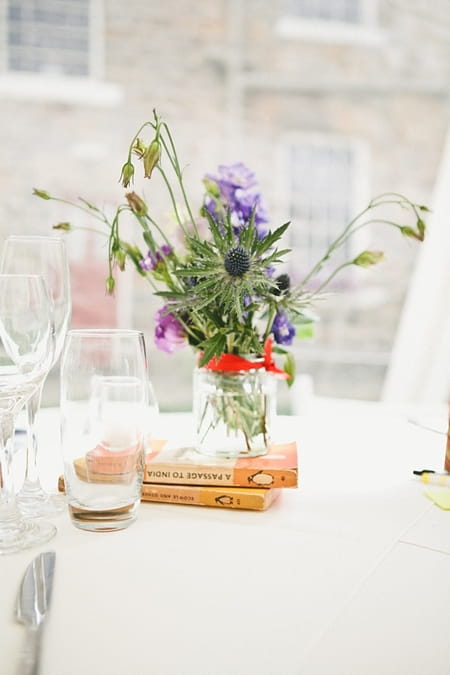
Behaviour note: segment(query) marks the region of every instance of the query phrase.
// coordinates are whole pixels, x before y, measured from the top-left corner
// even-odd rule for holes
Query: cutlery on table
[[[26,626],[26,640],[21,655],[21,660],[18,675],[38,675],[39,671],[41,641],[44,622],[47,615],[50,602],[53,582],[56,552],[42,552],[28,565],[22,580],[17,600],[16,613],[17,620]]]

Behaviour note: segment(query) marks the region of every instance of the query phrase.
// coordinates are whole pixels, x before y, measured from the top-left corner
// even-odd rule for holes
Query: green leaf
[[[152,252],[153,253],[155,253],[156,249],[155,242],[153,238],[153,237],[149,231],[144,231],[143,233],[143,237],[144,241],[148,247]]]
[[[311,339],[314,334],[314,322],[309,322],[305,323],[296,324],[296,337],[299,339]]]
[[[220,251],[223,246],[223,238],[217,223],[211,214],[205,208],[204,214],[207,219],[209,224],[209,228],[213,236],[214,242],[216,246]]]
[[[225,335],[221,333],[217,333],[217,334],[207,340],[203,344],[203,354],[200,360],[199,366],[201,367],[207,364],[214,356],[219,357],[224,351],[226,344],[226,339]]]
[[[179,277],[205,277],[216,274],[216,269],[208,269],[204,267],[190,267],[185,269],[181,268],[174,269],[174,274]]]
[[[179,293],[172,291],[154,291],[154,294],[160,297],[161,297],[174,300],[186,300],[186,296],[187,297],[185,293]]]
[[[290,377],[286,380],[289,387],[294,383],[296,370],[296,365],[294,357],[291,353],[287,353],[285,357],[284,365],[283,369]]]
[[[273,246],[282,236],[291,224],[288,222],[277,228],[274,232],[269,232],[264,238],[259,241],[257,248],[257,252],[259,255],[263,253]]]

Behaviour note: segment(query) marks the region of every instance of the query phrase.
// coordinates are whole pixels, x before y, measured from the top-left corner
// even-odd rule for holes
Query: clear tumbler
[[[61,366],[61,438],[64,463],[64,481],[71,519],[75,526],[88,531],[111,531],[125,528],[135,521],[140,500],[145,457],[144,448],[144,434],[146,427],[148,380],[144,335],[140,331],[113,329],[69,330],[63,352]]]

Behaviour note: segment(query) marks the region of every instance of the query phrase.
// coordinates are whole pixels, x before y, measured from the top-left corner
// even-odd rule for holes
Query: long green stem
[[[165,172],[158,163],[157,168],[161,175],[164,181],[169,194],[170,198],[174,211],[175,216],[178,223],[184,234],[187,235],[188,233],[180,216],[175,196],[172,187],[168,178]]]
[[[354,233],[363,227],[373,223],[383,223],[401,229],[399,224],[390,220],[378,218],[372,218],[356,225],[361,218],[372,209],[389,204],[394,204],[402,206],[404,203],[412,209],[417,217],[420,217],[417,210],[417,206],[408,199],[397,193],[384,193],[372,199],[368,206],[355,216],[348,224],[340,234],[330,245],[324,255],[314,266],[301,282],[299,286],[305,286],[320,270],[336,249],[343,245]],[[397,199],[385,199],[388,197],[397,197]],[[323,288],[324,284],[320,286]]]
[[[128,162],[129,160],[130,162],[133,149],[133,147],[140,134],[145,127],[149,126],[156,130],[158,133],[158,126],[153,123],[149,121],[145,121],[147,122],[143,123],[134,136],[130,144],[129,143],[128,158]]]
[[[105,214],[95,207],[89,208],[75,202],[61,198],[57,197],[50,196],[50,200],[53,201],[71,206],[89,215],[94,217],[107,225],[111,228],[111,225]]]
[[[349,266],[353,265],[353,261],[346,261],[348,262],[342,264],[335,269],[328,277],[319,287],[315,292],[313,295],[319,294],[323,288],[325,288],[334,277],[343,269]]]
[[[162,136],[160,141],[163,142],[167,154],[171,162],[178,180],[179,185],[187,211],[195,233],[197,237],[199,235],[195,219],[194,219],[188,198],[185,189],[182,173],[177,154],[175,145],[169,128],[167,124],[163,122],[163,126],[168,138],[174,156],[172,157]]]
[[[272,305],[270,308],[267,322],[263,337],[263,344],[271,332],[271,331],[274,319],[275,319],[276,311],[276,307]]]

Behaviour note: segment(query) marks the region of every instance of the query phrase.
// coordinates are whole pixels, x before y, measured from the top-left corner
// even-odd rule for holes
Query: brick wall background
[[[31,94],[27,85],[13,91],[0,85],[0,236],[13,232],[51,233],[51,224],[74,216],[66,207],[38,200],[30,194],[35,186],[73,201],[80,195],[99,205],[113,206],[124,194],[117,180],[132,135],[156,106],[172,128],[183,164],[187,187],[194,203],[201,200],[201,178],[206,171],[213,171],[219,163],[242,160],[256,171],[264,196],[275,223],[287,220],[287,205],[284,201],[279,146],[288,133],[348,134],[366,143],[370,159],[367,180],[370,196],[386,190],[405,193],[417,201],[429,204],[449,118],[450,16],[445,2],[425,3],[421,0],[378,1],[378,40],[346,43],[330,37],[327,42],[282,36],[279,27],[288,5],[281,0],[208,0],[164,0],[103,1],[103,30],[94,49],[103,59],[103,81],[116,87],[120,95],[115,103],[99,103],[81,95],[68,102],[71,80],[52,96]],[[387,364],[381,358],[376,364],[340,363],[333,355],[337,351],[389,353],[418,246],[392,236],[388,230],[376,230],[372,246],[389,251],[383,266],[358,278],[359,293],[345,290],[320,306],[320,319],[313,342],[297,345],[298,371],[313,375],[317,393],[377,399]],[[95,243],[80,233],[68,236],[74,287],[74,325],[108,324],[115,321],[140,328],[148,335],[152,376],[162,408],[190,407],[190,375],[194,358],[187,350],[172,357],[155,351],[152,340],[152,316],[158,305],[144,282],[128,272],[122,282],[121,306],[105,295],[102,280],[107,274],[106,253],[100,240]],[[162,190],[146,184],[145,193],[164,222],[169,218],[169,206]],[[53,403],[57,390],[48,385],[46,402]],[[287,393],[282,395],[282,409],[290,409]],[[77,216],[78,224],[90,225],[90,219]]]

